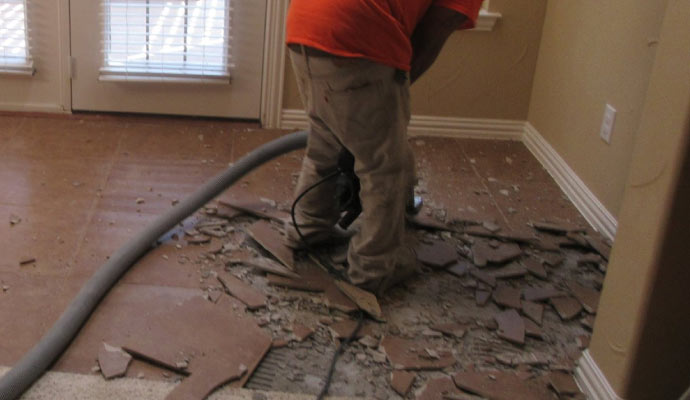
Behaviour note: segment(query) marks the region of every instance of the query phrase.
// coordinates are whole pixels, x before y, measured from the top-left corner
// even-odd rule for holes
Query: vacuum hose
[[[58,320],[34,347],[8,372],[0,378],[0,400],[15,400],[25,392],[57,359],[69,345],[101,300],[127,270],[153,247],[159,238],[244,176],[259,166],[283,154],[305,147],[307,142],[307,131],[300,131],[282,137],[255,149],[226,170],[213,178],[194,193],[157,219],[112,255],[109,260],[100,267],[82,288]]]

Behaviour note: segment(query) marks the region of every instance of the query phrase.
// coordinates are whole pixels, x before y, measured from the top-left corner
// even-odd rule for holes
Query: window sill
[[[498,20],[502,18],[502,14],[495,12],[493,12],[482,10],[479,15],[476,25],[473,31],[493,31],[494,27]]]
[[[30,65],[23,65],[19,66],[7,65],[0,65],[0,74],[5,75],[14,75],[27,76],[31,76],[35,75],[36,71],[32,64]]]

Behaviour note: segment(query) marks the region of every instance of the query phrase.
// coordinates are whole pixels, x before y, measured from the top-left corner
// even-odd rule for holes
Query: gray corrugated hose
[[[194,193],[157,219],[112,255],[108,261],[100,267],[82,288],[59,319],[34,347],[7,373],[0,380],[0,400],[15,400],[24,393],[65,350],[102,299],[118,280],[134,263],[151,249],[159,238],[208,202],[220,194],[238,180],[259,166],[283,154],[305,147],[307,142],[307,132],[299,131],[282,137],[255,149],[226,170],[213,178]]]

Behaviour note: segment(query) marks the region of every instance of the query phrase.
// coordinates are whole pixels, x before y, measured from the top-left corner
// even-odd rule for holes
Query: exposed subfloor
[[[178,118],[94,115],[50,116],[0,115],[0,222],[0,241],[3,245],[0,270],[0,365],[12,365],[45,333],[93,271],[134,234],[206,180],[249,151],[285,132],[259,129],[255,124]],[[328,307],[323,295],[269,286],[265,276],[247,265],[228,263],[242,247],[257,255],[269,257],[245,232],[258,219],[242,215],[222,225],[226,234],[201,245],[190,244],[184,233],[215,214],[215,202],[170,234],[121,279],[52,370],[98,376],[96,359],[101,343],[125,331],[126,317],[142,301],[149,306],[199,295],[210,297],[222,289],[215,277],[234,275],[268,296],[268,307],[245,313],[260,322],[265,332],[276,340],[293,338],[293,327],[297,322],[315,330],[310,338],[272,349],[247,384],[249,388],[307,394],[318,394],[336,345],[330,325],[349,316]],[[490,241],[491,231],[536,235],[537,246],[522,244],[523,259],[547,260],[547,278],[524,274],[512,279],[499,279],[499,284],[520,290],[531,286],[554,287],[567,294],[573,282],[598,291],[604,278],[605,259],[583,263],[594,251],[557,235],[549,235],[527,224],[546,220],[569,226],[588,227],[585,221],[527,149],[519,142],[421,137],[412,139],[420,181],[418,190],[425,200],[424,214],[451,224],[458,233],[418,230],[414,233],[424,242],[445,241],[457,250],[456,259],[473,261],[473,249],[477,242],[499,247],[499,240]],[[548,375],[554,371],[570,373],[591,332],[581,322],[594,318],[583,309],[566,322],[546,302],[540,338],[528,337],[523,345],[512,344],[498,336],[493,318],[505,308],[490,300],[481,307],[475,299],[477,292],[494,290],[470,273],[458,277],[443,269],[425,268],[424,273],[380,298],[386,323],[367,322],[374,340],[349,345],[338,363],[330,394],[385,399],[400,398],[390,387],[390,373],[395,369],[378,342],[389,335],[427,342],[431,362],[440,353],[449,352],[457,361],[454,365],[434,371],[419,371],[407,398],[422,394],[429,379],[452,376],[456,371],[520,371],[527,379],[548,386]],[[288,209],[302,153],[298,151],[269,163],[242,180],[239,187],[269,207]],[[156,381],[178,382],[182,376],[135,359],[127,370],[127,377]],[[462,323],[465,335],[449,336],[430,330],[432,324]],[[475,235],[460,234],[472,220],[492,229],[473,226]],[[470,261],[466,267],[478,271],[498,271],[500,264],[476,269]],[[300,253],[297,266],[303,268],[311,263]],[[208,256],[226,243],[225,249]]]

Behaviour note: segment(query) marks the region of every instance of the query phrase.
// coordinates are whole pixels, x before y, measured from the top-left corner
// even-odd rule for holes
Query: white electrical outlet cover
[[[600,132],[600,136],[606,143],[610,144],[611,136],[614,127],[617,110],[609,104],[607,104],[605,110],[604,117],[602,123]]]

